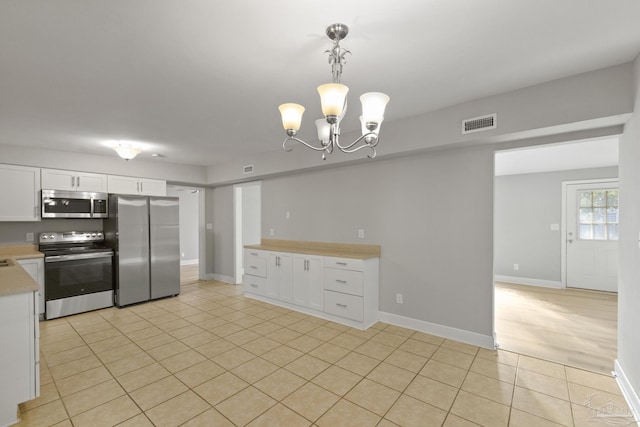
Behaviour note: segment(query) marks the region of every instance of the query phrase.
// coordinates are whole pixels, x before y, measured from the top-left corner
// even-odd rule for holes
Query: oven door
[[[112,265],[113,255],[112,251],[99,253],[64,255],[58,255],[45,257],[45,300],[47,301],[103,291],[113,290],[113,270]]]

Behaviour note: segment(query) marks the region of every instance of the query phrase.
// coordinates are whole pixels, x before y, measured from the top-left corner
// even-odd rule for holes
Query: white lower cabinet
[[[268,296],[287,302],[292,302],[293,298],[292,255],[287,253],[277,252],[268,252],[267,277],[267,284]]]
[[[318,256],[298,254],[293,254],[293,302],[297,305],[322,311],[324,307],[324,292],[322,276],[323,270],[323,262],[322,257]]]
[[[33,279],[38,285],[39,291],[38,290],[39,304],[39,314],[44,314],[44,258],[30,258],[28,259],[21,259],[17,260],[18,262]]]
[[[0,296],[0,340],[2,347],[0,370],[0,425],[11,425],[18,422],[16,416],[19,403],[34,399],[39,396],[39,333],[38,310],[38,297],[36,291],[16,294]]]
[[[250,249],[245,249],[244,268],[244,289],[246,294],[251,297],[357,328],[365,329],[377,322],[378,302],[379,258],[356,259]]]

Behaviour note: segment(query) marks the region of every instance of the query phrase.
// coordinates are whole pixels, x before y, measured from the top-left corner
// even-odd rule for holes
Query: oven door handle
[[[45,257],[45,262],[60,262],[67,261],[88,259],[107,258],[113,257],[113,252],[102,252],[98,253],[83,254],[63,255],[58,255]]]

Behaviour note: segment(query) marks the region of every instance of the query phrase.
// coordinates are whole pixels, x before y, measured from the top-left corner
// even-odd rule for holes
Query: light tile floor
[[[477,426],[591,426],[606,425],[593,418],[597,408],[610,402],[627,408],[614,378],[505,351],[493,351],[382,323],[361,331],[246,298],[239,287],[212,281],[183,285],[181,296],[121,309],[111,308],[41,323],[41,397],[20,405],[22,421],[18,426],[235,426]]]

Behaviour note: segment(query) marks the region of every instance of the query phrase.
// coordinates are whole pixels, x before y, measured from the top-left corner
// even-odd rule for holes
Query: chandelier
[[[292,141],[296,141],[313,150],[322,152],[322,159],[326,160],[326,154],[332,153],[335,147],[346,153],[351,153],[364,149],[370,149],[371,153],[366,156],[373,159],[376,155],[376,147],[379,141],[379,130],[384,117],[385,108],[390,98],[385,93],[371,92],[361,95],[362,111],[360,118],[362,135],[354,141],[346,145],[341,145],[339,140],[340,132],[340,123],[347,111],[347,101],[346,96],[349,88],[341,83],[342,67],[345,62],[345,55],[352,52],[340,47],[340,41],[348,35],[348,27],[343,24],[333,24],[327,28],[326,34],[333,42],[333,47],[325,52],[329,54],[329,62],[331,66],[333,78],[331,83],[320,85],[317,89],[320,95],[323,118],[315,121],[320,146],[315,146],[295,137],[301,125],[302,116],[305,110],[304,106],[293,103],[286,103],[279,106],[282,118],[283,126],[288,136],[283,142],[283,149],[290,152],[293,148],[287,148],[287,144]]]

